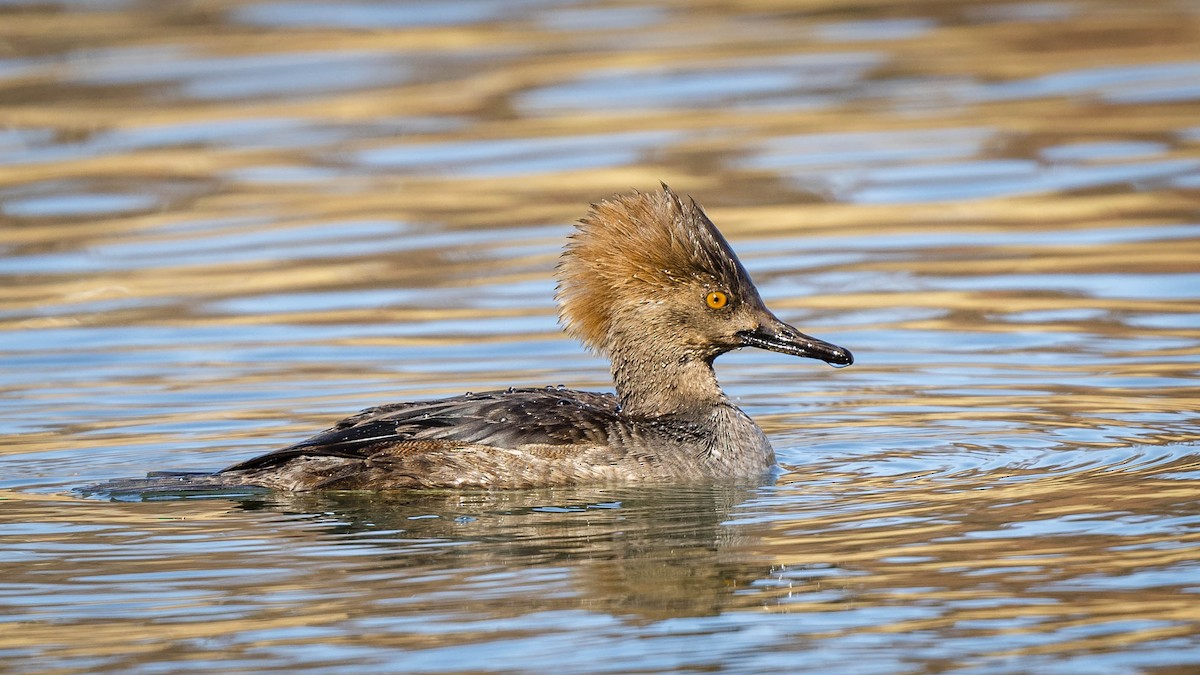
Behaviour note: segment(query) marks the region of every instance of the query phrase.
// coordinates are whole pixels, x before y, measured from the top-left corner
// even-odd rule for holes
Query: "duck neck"
[[[706,415],[715,407],[729,402],[718,383],[711,361],[715,356],[673,348],[664,348],[663,342],[644,335],[614,342],[620,347],[610,350],[611,369],[618,397],[623,410],[629,415],[648,418],[677,415],[692,416]]]

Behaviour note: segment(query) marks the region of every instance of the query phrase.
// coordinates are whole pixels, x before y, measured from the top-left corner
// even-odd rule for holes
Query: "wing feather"
[[[611,430],[619,425],[619,407],[613,395],[552,388],[486,392],[430,401],[397,403],[367,409],[300,443],[228,467],[221,472],[256,470],[277,466],[300,457],[338,457],[352,459],[367,459],[385,447],[412,444],[422,441],[438,441],[450,445],[479,445],[505,449],[516,449],[530,445],[583,447],[606,443]]]

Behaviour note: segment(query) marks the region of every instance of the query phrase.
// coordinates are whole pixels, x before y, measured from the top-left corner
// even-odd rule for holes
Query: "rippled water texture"
[[[0,3],[0,671],[15,672],[235,670],[653,672],[680,670],[1037,673],[1194,672],[1200,665],[1200,13],[1197,2],[625,2],[536,0],[427,3],[300,1],[8,0]],[[211,470],[299,439],[369,404],[515,385],[609,388],[607,368],[556,329],[551,272],[562,241],[589,202],[662,180],[700,200],[724,230],[778,314],[813,334],[852,348],[859,362],[844,371],[768,353],[735,353],[718,362],[722,382],[769,434],[787,471],[775,485],[684,489],[613,488],[500,493],[249,495],[119,502],[82,498],[74,488],[152,469]]]

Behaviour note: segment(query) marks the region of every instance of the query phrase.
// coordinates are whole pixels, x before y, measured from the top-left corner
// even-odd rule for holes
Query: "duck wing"
[[[320,457],[366,459],[386,448],[403,444],[414,447],[463,446],[467,445],[514,449],[529,445],[586,447],[604,444],[621,414],[614,395],[552,388],[484,392],[437,400],[399,403],[369,408],[300,443],[244,461],[224,469],[220,473],[264,470],[279,466],[301,457]]]

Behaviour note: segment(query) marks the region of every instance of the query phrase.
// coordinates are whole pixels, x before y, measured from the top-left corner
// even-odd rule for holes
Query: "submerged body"
[[[719,232],[695,202],[682,200],[664,185],[661,191],[620,196],[596,205],[578,224],[557,268],[560,317],[565,330],[610,361],[617,395],[552,388],[496,391],[430,401],[400,403],[368,409],[301,443],[245,461],[213,474],[168,479],[203,487],[254,486],[285,490],[450,487],[513,488],[638,481],[708,481],[764,477],[776,463],[772,447],[760,428],[725,396],[718,384],[711,363],[721,354],[747,345],[847,366],[853,361],[849,351],[803,334],[767,311],[747,273]]]

